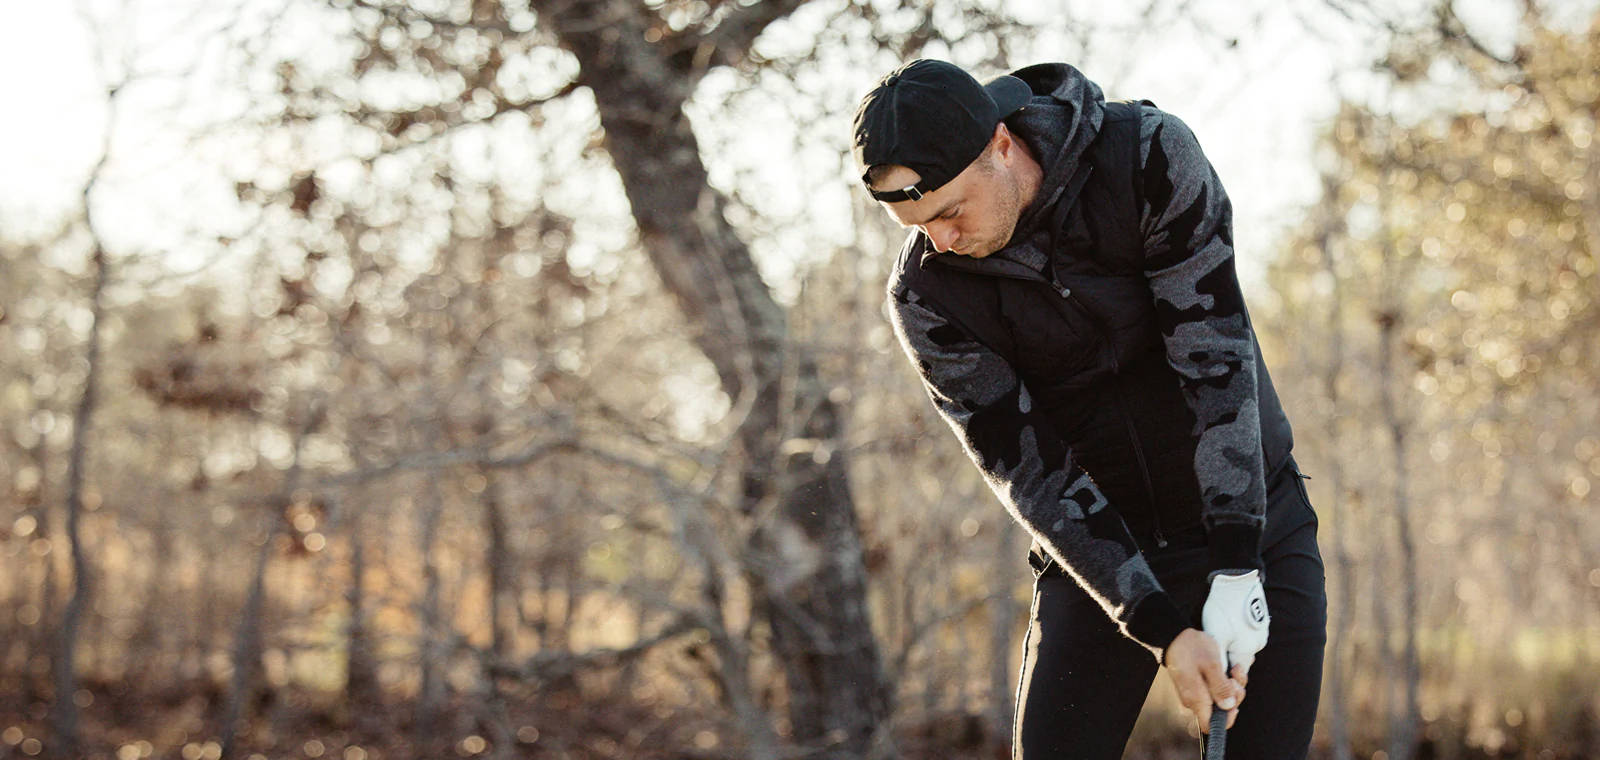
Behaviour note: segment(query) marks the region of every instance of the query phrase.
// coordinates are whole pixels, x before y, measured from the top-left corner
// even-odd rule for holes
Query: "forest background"
[[[877,76],[912,56],[946,57],[984,76],[1040,59],[1072,61],[1117,97],[1150,97],[1194,126],[1234,198],[1245,291],[1317,505],[1329,584],[1329,646],[1315,756],[1341,759],[1600,757],[1600,531],[1592,488],[1599,476],[1600,16],[1591,2],[1543,0],[1052,3],[889,0],[243,0],[214,2],[88,1],[7,7],[0,210],[0,757],[180,758],[1007,758],[1013,693],[1030,592],[1025,536],[1000,509],[926,399],[882,316],[882,285],[900,234],[858,191],[848,157],[848,117]],[[1196,732],[1159,678],[1129,757],[1190,757]]]

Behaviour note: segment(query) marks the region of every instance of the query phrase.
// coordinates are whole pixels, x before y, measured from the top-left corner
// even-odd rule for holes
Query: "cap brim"
[[[1023,107],[1032,96],[1031,88],[1021,79],[1007,74],[991,79],[983,85],[986,91],[996,104],[999,117],[1003,119]]]

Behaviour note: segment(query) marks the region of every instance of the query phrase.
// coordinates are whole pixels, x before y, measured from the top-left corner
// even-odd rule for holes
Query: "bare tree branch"
[[[1005,590],[980,597],[969,599],[948,610],[915,624],[907,635],[904,644],[887,666],[888,682],[893,683],[900,682],[912,652],[922,641],[928,635],[946,623],[964,617],[981,606],[1005,596]]]
[[[672,621],[656,633],[625,647],[615,648],[596,648],[581,652],[566,652],[555,650],[541,651],[520,663],[511,663],[493,659],[491,651],[472,650],[489,662],[487,670],[495,676],[538,684],[567,678],[582,670],[620,666],[645,655],[657,647],[674,639],[702,628],[702,624],[692,616],[684,615]]]

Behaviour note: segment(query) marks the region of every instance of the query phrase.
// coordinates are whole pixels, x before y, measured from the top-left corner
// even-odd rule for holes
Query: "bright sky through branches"
[[[1108,97],[1147,97],[1190,123],[1233,197],[1242,271],[1252,280],[1273,242],[1318,191],[1310,146],[1341,95],[1369,98],[1367,69],[1383,38],[1372,25],[1353,22],[1322,1],[1210,3],[1185,13],[1156,13],[1157,25],[1144,24],[1129,11],[1069,0],[1054,7],[1067,18],[1084,18],[1106,32],[1090,39],[1087,54],[1072,62],[1106,87]],[[145,0],[133,3],[135,24],[105,30],[111,40],[131,39],[154,69],[196,59],[201,64],[187,85],[151,85],[137,97],[128,92],[105,184],[96,198],[96,212],[114,252],[164,252],[179,270],[199,264],[186,241],[229,234],[233,201],[227,165],[244,161],[236,134],[194,142],[188,135],[201,124],[217,125],[249,110],[248,101],[216,66],[216,30],[230,22],[217,11],[233,5],[192,0]],[[94,44],[74,3],[17,3],[8,8],[9,22],[0,33],[0,96],[11,116],[0,123],[0,235],[40,236],[73,212],[105,126],[104,93],[93,62]],[[779,109],[753,110],[760,98],[730,119],[718,89],[732,87],[729,78],[710,78],[702,88],[693,114],[708,143],[727,147],[706,160],[718,185],[753,180],[767,188],[765,209],[785,226],[758,245],[765,273],[784,294],[816,246],[849,245],[852,178],[845,173],[849,163],[818,148],[787,161],[772,150],[800,128],[834,130],[842,148],[848,124],[825,121],[800,126]],[[761,44],[779,50],[789,40],[805,40],[831,17],[822,1],[776,27]],[[1515,25],[1511,2],[1462,2],[1462,14],[1490,39]],[[830,79],[844,114],[879,72],[829,71],[820,62],[816,74]],[[305,58],[337,50],[303,20],[314,13],[307,10],[279,54]],[[1050,58],[1052,51],[1078,49],[1082,42],[1041,36],[1015,42],[1016,66]],[[244,2],[246,24],[259,22],[294,2]],[[935,47],[925,53],[971,66],[977,52]],[[98,18],[118,18],[115,4],[90,4]],[[783,188],[823,187],[812,197]]]

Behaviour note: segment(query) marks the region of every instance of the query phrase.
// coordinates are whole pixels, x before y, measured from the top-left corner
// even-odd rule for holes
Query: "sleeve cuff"
[[[1229,570],[1241,571],[1264,570],[1259,547],[1262,532],[1259,527],[1233,523],[1214,525],[1208,530],[1209,568],[1213,574],[1218,571]]]
[[[1182,631],[1190,627],[1170,597],[1164,592],[1156,592],[1148,595],[1136,606],[1125,627],[1126,634],[1151,651],[1159,663],[1164,662],[1164,651]]]

